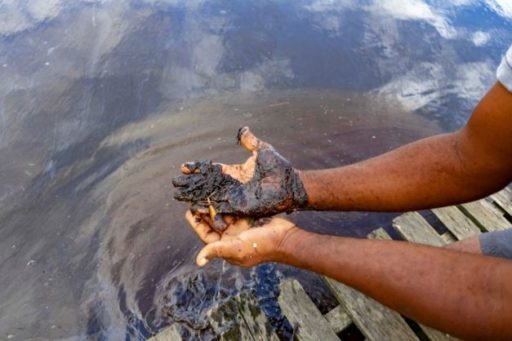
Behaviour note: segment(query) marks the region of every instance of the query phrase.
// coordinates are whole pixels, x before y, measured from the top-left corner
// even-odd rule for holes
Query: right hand
[[[183,175],[173,178],[173,184],[177,189],[174,196],[177,200],[191,202],[193,211],[206,213],[210,203],[218,213],[225,215],[258,217],[269,216],[283,212],[288,212],[307,207],[307,195],[298,173],[285,158],[280,155],[271,145],[256,138],[246,126],[239,130],[237,137],[240,144],[253,154],[245,163],[233,165],[217,164],[210,161],[202,161],[188,162],[182,165],[181,170]]]
[[[207,264],[210,259],[217,258],[221,258],[233,264],[245,267],[254,266],[263,262],[276,261],[283,261],[283,252],[286,241],[293,233],[299,230],[293,223],[285,219],[277,217],[254,220],[246,218],[238,219],[227,216],[224,217],[228,227],[222,232],[219,232],[211,226],[209,222],[197,215],[194,215],[191,211],[187,211],[186,218],[189,223],[201,240],[206,244],[196,257],[196,264],[202,267]]]

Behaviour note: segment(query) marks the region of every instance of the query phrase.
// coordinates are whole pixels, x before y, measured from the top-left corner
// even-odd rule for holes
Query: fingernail
[[[237,133],[236,139],[238,144],[240,144],[241,140],[241,138],[244,132],[246,131],[247,127],[243,126],[244,127],[240,127]]]
[[[198,262],[198,265],[201,267],[207,264],[208,263],[208,259],[205,257],[201,258]]]

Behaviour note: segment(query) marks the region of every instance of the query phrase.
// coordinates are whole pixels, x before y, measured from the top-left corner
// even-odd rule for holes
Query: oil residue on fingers
[[[208,161],[195,162],[201,172],[176,177],[173,181],[176,188],[175,196],[177,200],[190,202],[193,207],[208,207],[211,219],[220,231],[225,227],[220,217],[215,219],[217,213],[228,214],[239,217],[247,216],[258,217],[268,216],[284,212],[290,212],[294,210],[305,208],[307,204],[307,194],[297,173],[292,167],[290,163],[270,146],[258,151],[253,176],[247,183],[243,183],[223,173],[221,166]]]

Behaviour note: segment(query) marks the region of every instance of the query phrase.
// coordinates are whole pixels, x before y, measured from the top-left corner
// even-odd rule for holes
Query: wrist
[[[293,169],[293,176],[294,180],[292,184],[293,204],[293,210],[306,210],[308,207],[308,194],[305,187],[303,177],[303,171],[295,169]]]
[[[278,244],[274,255],[272,261],[289,264],[296,264],[297,253],[301,248],[300,244],[308,237],[309,232],[305,231],[294,225],[288,230],[287,230],[283,237]]]

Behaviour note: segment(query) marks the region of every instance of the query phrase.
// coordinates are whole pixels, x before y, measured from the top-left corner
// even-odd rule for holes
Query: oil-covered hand
[[[290,162],[280,155],[271,145],[256,138],[246,126],[239,130],[237,137],[239,143],[253,154],[244,164],[231,165],[217,164],[210,161],[198,161],[185,163],[181,168],[183,175],[178,176],[173,179],[173,184],[177,189],[174,196],[177,200],[190,202],[192,211],[206,212],[209,206],[213,208],[217,214],[238,216],[263,217],[283,212],[289,212],[306,207],[308,201],[306,192],[297,171],[291,166]]]
[[[246,267],[254,266],[262,262],[275,261],[279,261],[281,256],[280,249],[289,235],[298,229],[293,223],[285,219],[277,217],[271,218],[263,218],[254,220],[247,218],[238,219],[228,216],[224,217],[227,227],[224,231],[220,233],[211,226],[211,221],[207,220],[207,216],[194,215],[191,211],[187,211],[186,218],[193,229],[202,241],[206,244],[196,257],[196,263],[200,266],[204,266],[210,260],[214,258],[221,258],[233,264]]]

